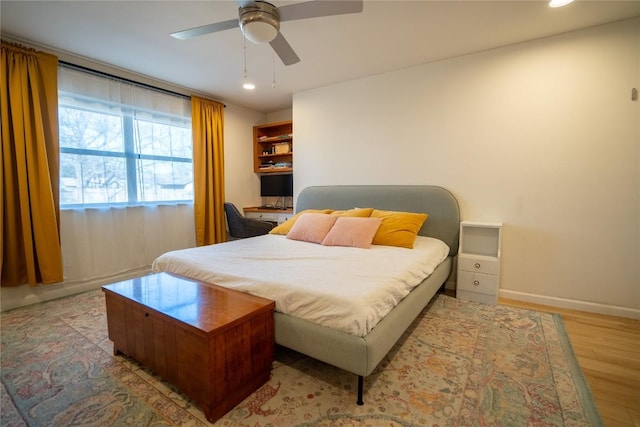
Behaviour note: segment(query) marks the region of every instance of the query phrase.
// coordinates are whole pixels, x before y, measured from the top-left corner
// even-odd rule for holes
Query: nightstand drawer
[[[458,268],[461,270],[489,274],[499,274],[499,260],[497,259],[463,255],[458,255]]]
[[[457,282],[457,289],[463,291],[467,291],[492,295],[497,295],[498,285],[498,276],[494,275],[464,271],[459,271]]]
[[[463,300],[476,302],[478,303],[489,304],[493,305],[497,304],[498,299],[497,295],[491,295],[478,293],[474,292],[463,291],[457,290],[456,298]]]

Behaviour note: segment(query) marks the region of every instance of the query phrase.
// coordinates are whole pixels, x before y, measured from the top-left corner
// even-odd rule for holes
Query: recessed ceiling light
[[[246,90],[253,90],[255,89],[255,85],[252,83],[248,83],[248,82],[243,84],[243,88]]]
[[[550,7],[555,8],[564,6],[569,4],[573,2],[575,0],[550,0],[549,5]]]

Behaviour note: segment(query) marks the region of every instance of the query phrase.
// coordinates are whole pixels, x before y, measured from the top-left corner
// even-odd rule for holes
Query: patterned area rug
[[[462,301],[443,295],[437,295],[365,383],[364,406],[356,406],[356,376],[289,350],[278,347],[270,381],[217,422],[216,426],[266,427],[271,426],[585,426],[603,425],[567,338],[559,316],[503,306],[489,306]],[[200,409],[169,385],[128,358],[113,355],[113,344],[108,340],[104,298],[100,289],[91,292],[7,312],[1,315],[1,426],[194,426],[209,425]]]

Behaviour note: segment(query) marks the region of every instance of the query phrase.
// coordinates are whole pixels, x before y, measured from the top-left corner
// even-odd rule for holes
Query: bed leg
[[[360,406],[364,404],[363,399],[363,376],[358,375],[358,390],[357,405],[361,405]]]

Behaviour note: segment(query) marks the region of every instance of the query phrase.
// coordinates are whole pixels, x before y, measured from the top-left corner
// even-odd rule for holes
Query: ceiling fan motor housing
[[[255,1],[254,3],[245,7],[240,7],[239,12],[239,20],[240,26],[245,37],[249,40],[258,44],[271,42],[277,36],[280,26],[280,18],[275,6],[269,3],[262,1]]]

